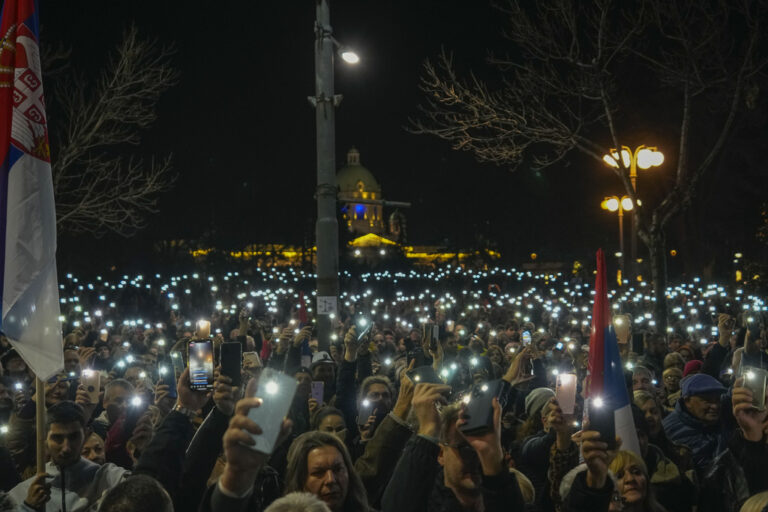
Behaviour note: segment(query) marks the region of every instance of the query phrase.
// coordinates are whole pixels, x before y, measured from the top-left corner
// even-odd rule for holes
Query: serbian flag
[[[622,439],[622,450],[632,451],[641,456],[637,434],[635,428],[618,345],[611,318],[607,294],[607,277],[604,253],[601,248],[597,253],[597,272],[595,286],[595,294],[592,319],[592,329],[589,348],[588,377],[586,395],[589,402],[588,408],[597,403],[613,409],[616,435]]]
[[[36,0],[4,0],[0,22],[0,174],[0,290],[2,294],[2,311],[0,329],[39,378],[45,379],[63,367],[63,359],[56,263],[56,219],[38,40],[40,26]]]

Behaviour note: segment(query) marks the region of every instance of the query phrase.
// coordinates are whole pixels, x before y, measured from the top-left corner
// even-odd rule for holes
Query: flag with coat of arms
[[[63,368],[63,360],[56,262],[56,217],[46,115],[40,62],[38,2],[34,0],[4,0],[0,21],[0,191],[0,291],[2,295],[2,312],[0,329],[39,378],[45,379]]]

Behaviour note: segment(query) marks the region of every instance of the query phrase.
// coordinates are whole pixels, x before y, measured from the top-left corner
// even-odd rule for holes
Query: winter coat
[[[695,466],[699,475],[706,472],[716,457],[726,449],[729,432],[722,422],[715,425],[706,425],[689,413],[685,407],[683,399],[680,399],[675,406],[675,410],[666,417],[662,422],[664,430],[669,440],[675,443],[684,445],[691,449]]]
[[[422,436],[413,436],[407,445],[382,498],[382,512],[461,512],[465,510],[451,490],[443,484],[443,474],[437,459],[440,449],[434,441]],[[492,476],[483,475],[480,486],[485,512],[518,512],[524,509],[524,501],[515,476],[505,469],[500,474]]]

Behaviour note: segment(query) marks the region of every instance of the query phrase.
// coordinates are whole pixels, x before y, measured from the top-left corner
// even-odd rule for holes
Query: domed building
[[[370,171],[360,164],[360,152],[353,147],[347,154],[347,164],[339,170],[337,174],[338,197],[342,202],[347,201],[342,207],[343,219],[348,230],[355,235],[375,234],[383,236],[386,232],[386,226],[383,214],[383,206],[379,204],[356,203],[353,199],[374,200],[383,200],[380,185]]]

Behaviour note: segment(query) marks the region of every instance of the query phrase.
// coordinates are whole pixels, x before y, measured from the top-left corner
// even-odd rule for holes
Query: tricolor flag
[[[614,414],[616,435],[622,439],[622,450],[632,451],[641,456],[637,434],[635,428],[618,345],[611,318],[607,294],[607,283],[604,252],[600,249],[597,253],[597,270],[590,342],[589,349],[588,376],[586,398],[590,400],[590,405],[599,399],[605,406],[614,408]]]
[[[40,26],[36,0],[5,0],[0,19],[0,187],[0,291],[2,295],[2,313],[0,328],[39,378],[45,379],[63,367],[62,345],[56,264],[56,219],[38,40]]]

